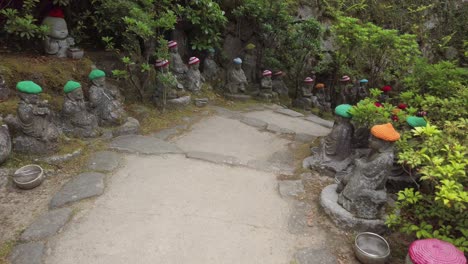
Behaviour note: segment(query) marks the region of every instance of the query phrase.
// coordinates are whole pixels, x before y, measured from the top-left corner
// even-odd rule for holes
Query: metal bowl
[[[368,264],[384,264],[390,257],[390,248],[388,242],[382,237],[374,233],[368,232],[364,232],[358,234],[355,239],[354,250],[356,256],[360,261],[361,263]]]
[[[39,166],[34,164],[30,164],[22,167],[20,169],[16,170],[13,176],[13,182],[21,189],[32,189],[38,186],[43,182],[44,178],[44,173],[43,169]]]

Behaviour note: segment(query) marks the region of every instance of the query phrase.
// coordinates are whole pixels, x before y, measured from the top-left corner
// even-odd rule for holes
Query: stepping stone
[[[312,230],[307,224],[307,214],[311,211],[312,207],[308,203],[302,202],[295,202],[292,209],[291,214],[288,220],[288,231],[292,234],[298,235],[309,234]]]
[[[304,186],[303,185],[301,180],[282,180],[284,181],[279,181],[278,186],[280,195],[284,198],[297,198],[305,194]]]
[[[138,120],[132,117],[128,117],[126,122],[121,126],[120,127],[113,131],[113,136],[115,137],[123,135],[127,135],[138,134],[140,131],[140,124]]]
[[[101,151],[93,154],[89,159],[87,165],[87,169],[94,171],[103,172],[110,172],[116,169],[119,165],[120,159],[120,155],[114,152],[108,151]]]
[[[202,160],[218,164],[240,165],[241,165],[241,161],[235,157],[213,153],[205,152],[201,152],[195,151],[193,152],[189,152],[186,154],[187,158],[190,158]]]
[[[317,138],[313,135],[304,133],[296,133],[295,138],[295,140],[300,142],[309,143],[315,140]]]
[[[231,94],[227,93],[223,95],[225,96],[225,98],[229,100],[236,101],[247,101],[251,99],[252,97],[250,95],[236,94]]]
[[[69,219],[73,211],[69,208],[63,208],[61,209],[53,210],[46,213],[42,215],[33,222],[21,235],[20,240],[25,241],[32,241],[41,240],[48,237],[56,234],[66,223]]]
[[[41,264],[45,248],[44,242],[30,242],[32,243],[21,244],[14,247],[10,255],[9,259],[11,264]]]
[[[291,130],[286,128],[282,128],[276,125],[272,124],[268,124],[267,128],[266,129],[267,131],[275,133],[282,134],[294,135],[295,133],[295,132]]]
[[[62,164],[62,163],[75,158],[81,155],[82,154],[82,150],[81,148],[69,153],[61,155],[57,155],[43,158],[39,158],[35,161],[42,161],[49,164],[55,165]]]
[[[333,121],[326,120],[314,115],[309,115],[304,118],[305,120],[324,126],[330,128],[332,128],[334,123]]]
[[[250,126],[252,126],[261,129],[265,129],[268,125],[269,124],[261,120],[255,118],[247,117],[243,117],[241,120],[241,122]]]
[[[137,135],[129,135],[127,136],[121,136],[114,139],[110,144],[110,149],[120,151],[132,153],[146,154],[150,155],[171,154],[179,154],[184,152],[173,144],[169,143],[157,138],[147,136]]]
[[[233,119],[240,119],[242,118],[242,114],[238,112],[229,110],[228,109],[216,106],[212,106],[210,107],[216,111],[218,115],[228,118]]]
[[[339,264],[335,255],[331,254],[329,250],[321,248],[317,249],[311,248],[305,248],[296,252],[294,256],[295,263],[300,264]]]
[[[100,173],[90,172],[92,173],[83,173],[76,176],[65,184],[59,192],[55,194],[50,203],[49,208],[55,208],[87,198],[97,196],[102,194],[104,190],[104,179],[105,175]]]
[[[166,140],[172,136],[177,134],[178,132],[177,126],[172,128],[164,129],[160,131],[150,134],[149,136],[161,139],[162,140]]]
[[[305,116],[301,113],[288,109],[282,108],[283,109],[279,109],[275,110],[275,112],[283,114],[288,116],[295,117],[303,117]]]

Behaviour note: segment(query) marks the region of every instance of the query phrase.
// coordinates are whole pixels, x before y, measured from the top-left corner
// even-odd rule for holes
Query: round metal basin
[[[364,264],[384,264],[389,259],[390,255],[390,248],[388,242],[382,237],[374,233],[368,232],[364,232],[358,234],[355,239],[354,249],[356,257]]]
[[[44,179],[44,174],[43,170],[40,166],[33,164],[29,165],[27,165],[15,171],[14,175],[13,176],[13,180],[14,182],[19,188],[29,190],[27,189],[32,189],[40,185]]]

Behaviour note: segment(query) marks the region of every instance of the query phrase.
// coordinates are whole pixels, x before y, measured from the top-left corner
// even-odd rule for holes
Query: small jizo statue
[[[47,101],[42,101],[39,99],[39,95],[42,91],[42,87],[31,81],[22,81],[17,83],[17,89],[19,92],[20,101],[18,105],[17,113],[18,129],[21,134],[19,137],[15,138],[15,149],[20,152],[33,153],[46,153],[55,149],[57,145],[59,135],[59,131],[55,125],[50,121],[48,117],[51,113]]]
[[[271,80],[272,72],[269,70],[264,70],[262,74],[261,84],[260,89],[260,96],[265,99],[268,100],[274,100],[278,99],[278,94],[274,92],[273,93],[272,86],[272,78]]]
[[[384,103],[388,101],[390,97],[389,98],[389,93],[392,89],[393,88],[389,85],[386,85],[381,88],[382,93],[380,94],[379,99],[378,97],[380,103]]]
[[[203,75],[205,79],[206,80],[210,81],[216,79],[219,73],[219,68],[217,64],[214,59],[215,51],[215,49],[211,48],[208,51],[208,56],[205,58],[203,66]]]
[[[364,99],[369,96],[367,85],[368,84],[368,80],[366,79],[362,79],[359,81],[359,85],[357,93],[357,100],[355,101],[359,102],[359,101]]]
[[[330,107],[331,107],[330,103],[328,102],[328,98],[325,89],[325,84],[321,83],[318,83],[315,87],[316,94],[313,101],[313,105],[320,110],[320,113],[328,111],[330,111]]]
[[[71,135],[78,137],[85,137],[85,138],[98,136],[98,124],[97,117],[88,111],[87,106],[85,102],[82,88],[80,83],[73,81],[68,81],[64,87],[65,96],[62,109],[62,117],[65,123],[64,128],[64,132]]]
[[[233,60],[234,66],[228,72],[226,88],[227,92],[231,94],[245,93],[248,82],[246,77],[242,68],[242,61],[240,58],[236,58]]]
[[[314,79],[310,77],[306,77],[303,82],[303,86],[300,88],[294,103],[295,106],[302,108],[306,110],[310,110],[311,107],[314,99],[313,96],[312,92],[314,81]]]
[[[89,94],[90,106],[94,114],[98,117],[98,121],[99,125],[103,126],[107,126],[120,125],[125,121],[125,112],[120,102],[118,101],[116,92],[112,90],[106,88],[105,72],[101,70],[97,69],[93,69],[88,76],[92,83],[92,84],[89,90]]]
[[[283,72],[281,71],[276,71],[272,76],[272,86],[273,92],[275,92],[280,96],[286,96],[287,98],[289,91],[285,84],[283,80]]]
[[[339,102],[339,104],[353,104],[354,101],[356,96],[356,89],[354,89],[353,85],[349,76],[345,75],[340,79]]]
[[[49,30],[43,42],[44,47],[45,51],[48,55],[53,55],[60,58],[64,58],[67,57],[67,51],[71,46],[75,45],[74,39],[67,34],[69,34],[66,22],[64,18],[63,11],[59,8],[55,8],[50,11],[47,17],[44,18],[42,24],[48,26]]]
[[[243,68],[244,71],[248,82],[251,83],[255,83],[257,80],[257,62],[256,49],[255,51],[256,46],[254,44],[250,43],[245,47],[245,52]]]
[[[201,90],[202,82],[204,82],[205,81],[199,70],[199,66],[200,60],[196,57],[192,57],[189,59],[188,66],[189,64],[189,69],[187,73],[187,80],[186,78],[187,90],[188,90],[192,92],[198,92]]]
[[[353,107],[347,104],[343,104],[336,107],[335,110],[336,117],[335,118],[335,122],[331,132],[322,142],[323,146],[323,150],[324,160],[334,160],[341,161],[345,159],[350,156],[352,152],[351,143],[352,138],[353,134],[353,126],[350,121],[352,116],[348,111]]]
[[[158,71],[156,85],[155,94],[154,92],[153,99],[154,103],[159,104],[163,103],[167,100],[170,100],[178,98],[184,95],[185,93],[183,86],[178,83],[177,79],[169,70],[169,66],[170,62],[167,60],[160,59],[155,62],[155,67]]]
[[[0,102],[7,100],[10,94],[10,90],[9,89],[6,85],[6,83],[2,75],[0,75]]]
[[[183,62],[182,58],[178,52],[178,43],[175,41],[170,41],[168,42],[168,46],[170,53],[170,57],[171,55],[170,62],[171,62],[169,66],[171,71],[177,78],[179,83],[181,84],[185,84],[186,82],[186,75],[188,71],[187,67]]]
[[[354,163],[354,167],[340,182],[337,187],[338,199],[338,204],[358,218],[371,219],[379,219],[383,207],[387,201],[387,194],[385,188],[386,181],[393,163],[394,157],[394,153],[393,146],[395,141],[399,140],[400,135],[394,128],[391,123],[380,125],[376,125],[371,128],[371,136],[369,140],[370,153],[364,158],[355,159]]]

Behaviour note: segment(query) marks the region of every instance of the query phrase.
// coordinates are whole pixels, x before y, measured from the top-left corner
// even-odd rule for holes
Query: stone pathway
[[[21,236],[22,243],[13,249],[10,259],[13,264],[28,263],[66,264],[71,263],[272,263],[339,263],[329,250],[324,250],[327,233],[319,228],[307,227],[306,218],[310,205],[296,200],[305,194],[301,180],[277,182],[278,175],[292,175],[294,171],[294,150],[301,144],[329,132],[330,122],[278,107],[258,108],[251,112],[244,113],[213,107],[217,113],[189,127],[177,127],[146,136],[136,135],[119,136],[111,141],[108,151],[95,153],[86,166],[83,173],[72,178],[50,201],[50,211],[39,217]],[[179,134],[184,129],[190,129],[185,133]]]

